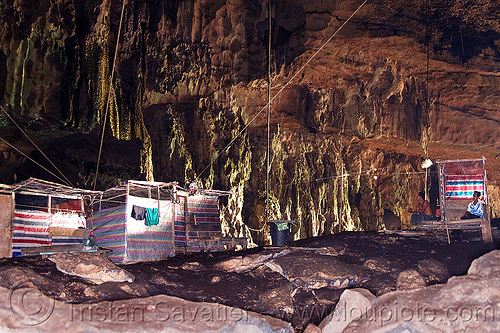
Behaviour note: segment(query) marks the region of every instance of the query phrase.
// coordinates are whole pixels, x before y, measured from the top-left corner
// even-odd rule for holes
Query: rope
[[[11,121],[23,134],[30,142],[42,155],[57,171],[65,180],[64,182],[68,185],[73,186],[71,182],[69,180],[59,169],[35,143],[26,133],[15,121],[7,112],[1,105],[0,107],[5,114]],[[36,164],[40,166],[41,165],[35,162]],[[56,176],[56,178],[60,179],[61,180],[60,178]],[[48,170],[44,168],[47,172]],[[50,172],[52,175],[54,174]]]
[[[234,142],[238,137],[242,135],[253,121],[269,106],[295,78],[311,61],[340,31],[352,18],[369,0],[365,0],[349,17],[327,40],[299,69],[283,87],[267,102],[269,103],[265,105],[243,128],[216,156],[212,158],[211,162],[206,166],[196,178],[195,180],[199,180],[199,177],[211,166],[214,161],[220,157],[222,153],[228,149]]]
[[[270,220],[269,219],[269,185],[270,163],[270,130],[271,108],[271,63],[272,41],[271,35],[272,29],[272,23],[271,18],[272,8],[272,4],[271,0],[268,0],[269,29],[268,32],[268,93],[267,116],[267,141],[266,176],[266,221]]]
[[[65,182],[63,179],[56,175],[52,172],[31,158],[23,152],[2,138],[0,136],[0,140],[2,141],[17,152],[34,163],[35,164],[43,169],[53,176],[59,180],[64,183]]]
[[[376,173],[372,171],[377,171],[375,170],[367,170],[369,171],[365,171],[354,173],[349,173],[327,177],[316,178],[312,180],[306,181],[302,181],[289,183],[282,186],[282,187],[286,187],[291,186],[297,184],[310,183],[318,181],[328,180],[333,179],[345,177],[354,176],[364,175],[372,177],[377,176],[377,177],[383,175],[387,176],[402,175],[410,175],[425,174],[425,171],[397,172],[389,174],[380,172]],[[437,173],[437,171],[430,171],[430,173]]]
[[[265,228],[266,225],[264,223],[264,226],[260,229],[254,229],[247,226],[246,226],[249,230],[257,232],[262,232]]]
[[[114,75],[117,55],[120,38],[123,19],[124,13],[125,4],[126,0],[123,0],[119,27],[113,63],[109,85],[108,94],[106,102],[105,112],[102,129],[101,138],[98,157],[96,168],[95,181],[94,179],[93,190],[95,191],[97,182],[100,162],[104,137],[105,130],[106,126],[106,122],[109,108],[109,103]]]

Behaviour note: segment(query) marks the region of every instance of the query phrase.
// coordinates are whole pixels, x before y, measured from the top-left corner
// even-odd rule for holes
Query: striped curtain
[[[116,207],[108,208],[94,212],[93,217],[94,236],[97,244],[100,247],[112,250],[108,255],[109,260],[121,263],[126,263],[126,225],[127,221],[126,210],[126,205]]]
[[[485,191],[484,186],[484,177],[481,175],[468,176],[466,175],[447,175],[445,183],[445,195],[447,200],[456,200],[467,199],[471,200],[473,196],[474,191],[479,191],[483,196]]]

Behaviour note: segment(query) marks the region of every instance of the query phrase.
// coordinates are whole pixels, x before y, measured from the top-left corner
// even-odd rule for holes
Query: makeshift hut
[[[193,189],[189,191],[178,186],[176,182],[166,183],[129,180],[119,186],[106,190],[95,204],[92,225],[96,242],[99,247],[111,250],[107,256],[112,260],[119,263],[130,263],[144,261],[162,260],[177,253],[234,249],[238,245],[247,246],[244,239],[227,238],[222,236],[221,224],[219,214],[219,197],[229,195],[231,192]]]
[[[483,240],[488,242],[492,241],[487,189],[487,178],[485,166],[485,158],[477,159],[436,160],[439,176],[439,185],[441,221],[424,221],[422,228],[445,228],[449,237],[449,230],[481,230]],[[482,218],[472,219],[461,219],[461,216],[466,212],[468,205],[473,199],[473,195],[475,191],[480,191],[484,209],[484,214]]]
[[[85,240],[91,231],[87,229],[86,205],[99,192],[79,189],[38,179],[32,178],[14,185],[8,185],[0,184],[0,257],[18,257],[24,255],[29,255],[69,251],[83,250]]]

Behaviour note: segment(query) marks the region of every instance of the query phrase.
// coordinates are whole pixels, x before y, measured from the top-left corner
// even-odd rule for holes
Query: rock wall
[[[79,187],[92,187],[99,149],[78,153],[78,146],[88,144],[88,138],[64,148],[74,150],[71,161],[48,148],[61,145],[70,133],[77,131],[96,141],[104,124],[106,136],[122,140],[123,144],[102,145],[106,164],[98,176],[98,188],[104,188],[129,178],[169,181],[176,180],[184,185],[195,180],[203,186],[234,191],[234,195],[224,204],[224,228],[228,234],[241,235],[248,226],[255,243],[269,243],[266,221],[266,181],[268,74],[268,58],[271,65],[271,134],[270,205],[269,218],[298,220],[294,236],[298,238],[346,230],[368,230],[384,228],[383,213],[391,211],[407,226],[410,218],[405,209],[414,202],[418,191],[423,190],[425,176],[419,164],[424,157],[439,159],[486,156],[490,180],[490,198],[499,197],[498,150],[500,40],[499,13],[493,2],[438,1],[426,6],[426,2],[391,0],[385,4],[367,3],[346,23],[362,1],[338,0],[314,2],[299,0],[272,1],[271,52],[268,57],[269,23],[268,3],[238,0],[114,1],[14,0],[0,4],[0,105],[60,164]],[[12,182],[33,174],[49,178],[35,171],[6,141],[37,158],[32,148],[5,114],[0,112],[4,156],[0,161],[2,182]],[[437,190],[430,180],[431,194]]]

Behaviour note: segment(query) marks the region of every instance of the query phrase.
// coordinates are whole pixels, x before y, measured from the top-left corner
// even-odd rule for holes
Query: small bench
[[[429,230],[477,230],[477,229],[481,230],[482,234],[483,241],[488,242],[493,242],[492,237],[490,221],[487,219],[476,218],[478,219],[450,220],[452,221],[431,220],[423,221],[419,226],[420,229]]]
[[[70,245],[51,245],[47,246],[27,247],[21,249],[22,256],[31,256],[48,254],[52,254],[62,252],[79,252],[84,251],[84,244],[72,244]]]
[[[243,249],[247,249],[247,239],[240,237],[211,237],[209,238],[203,238],[191,239],[187,241],[187,252],[197,252],[198,248],[204,252],[219,251],[235,250],[238,245]]]
[[[243,230],[243,237],[223,237],[220,224],[210,223],[202,223],[198,222],[195,215],[193,215],[193,221],[186,223],[186,247],[180,247],[176,246],[176,252],[182,252],[187,253],[203,251],[203,252],[220,251],[235,250],[238,245],[243,249],[246,249],[248,245],[246,235],[246,229]],[[197,236],[190,236],[188,232],[197,232]]]

